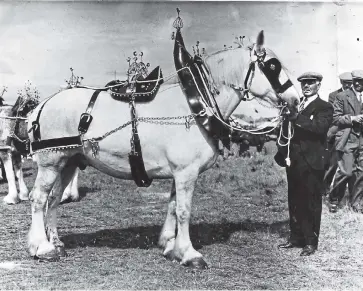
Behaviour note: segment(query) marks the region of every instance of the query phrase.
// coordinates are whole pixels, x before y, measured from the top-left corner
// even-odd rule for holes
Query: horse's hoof
[[[59,256],[42,256],[40,257],[36,255],[32,257],[34,258],[34,259],[40,262],[58,262],[60,260]]]
[[[66,250],[65,252],[65,247],[63,246],[56,246],[55,250],[59,257],[66,257],[67,255]]]
[[[28,201],[29,200],[29,196],[24,194],[24,195],[19,194],[19,199],[22,201]]]
[[[200,258],[195,258],[191,260],[187,261],[181,264],[183,265],[190,268],[195,269],[208,269],[208,265],[207,264],[203,259],[202,257],[198,257]]]
[[[162,249],[164,249],[167,243],[167,239],[163,238],[159,238],[159,240],[157,246]]]
[[[61,200],[60,204],[63,205],[61,204],[66,204],[74,202],[78,202],[81,200],[78,198],[73,198],[69,196],[69,197],[66,198]]]
[[[176,256],[175,256],[173,251],[171,250],[169,251],[168,252],[163,254],[166,259],[172,261],[177,260]]]
[[[34,256],[34,258],[38,259],[40,261],[46,261],[44,262],[51,261],[58,261],[59,259],[59,255],[54,245],[48,242],[43,242],[45,243],[40,244]]]
[[[12,205],[16,204],[20,202],[20,200],[17,196],[15,197],[7,195],[8,196],[5,196],[3,200],[5,204]]]

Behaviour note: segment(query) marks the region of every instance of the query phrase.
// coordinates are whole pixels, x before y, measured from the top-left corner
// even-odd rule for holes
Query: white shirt
[[[354,88],[354,86],[351,87],[355,94],[359,102],[362,103],[363,99],[363,94],[362,94],[363,92],[357,92]],[[352,117],[354,116],[350,116],[350,120],[352,121]]]
[[[304,109],[312,102],[317,98],[318,98],[318,94],[316,94],[314,95],[309,97],[305,97],[305,95],[303,101],[302,100],[301,104],[303,103],[304,108],[302,109]]]
[[[359,102],[360,100],[361,104],[363,100],[363,93],[362,95],[363,92],[358,92],[354,89],[353,85],[352,88]]]

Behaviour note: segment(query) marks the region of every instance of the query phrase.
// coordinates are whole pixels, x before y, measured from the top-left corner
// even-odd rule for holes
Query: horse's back
[[[28,128],[30,128],[33,121],[38,119],[40,126],[41,135],[43,139],[57,138],[65,136],[73,136],[78,134],[78,127],[81,114],[86,111],[91,98],[95,90],[80,88],[73,88],[75,89],[64,90],[53,96],[50,100],[42,102],[29,118],[29,123]],[[121,102],[112,98],[109,93],[101,90],[91,112],[93,119],[87,133],[83,137],[88,138],[96,137],[131,121],[131,113],[129,104],[125,102]],[[159,122],[175,121],[184,121],[184,118],[167,120],[162,118],[170,117],[174,118],[189,115],[190,111],[183,95],[179,87],[166,91],[160,92],[154,101],[147,103],[140,103],[136,104],[136,112],[138,117],[144,117],[161,118]],[[141,133],[145,126],[149,129],[150,123],[139,122],[139,126]],[[160,130],[165,130],[168,125],[158,125]],[[180,129],[185,131],[185,127],[179,126]],[[155,130],[153,125],[151,130]],[[172,130],[176,130],[174,125]],[[40,108],[42,110],[39,115]]]
[[[136,103],[137,116],[145,118],[159,118],[155,120],[149,120],[149,122],[138,122],[138,131],[145,163],[148,168],[168,167],[169,163],[186,166],[199,158],[202,165],[213,156],[213,149],[206,141],[199,128],[195,125],[188,130],[185,125],[185,117],[191,113],[184,96],[179,86],[162,87],[154,101],[147,103]],[[131,148],[130,141],[132,134],[130,107],[128,103],[118,101],[113,99],[108,92],[101,91],[95,103],[91,114],[93,118],[88,130],[83,136],[85,140],[101,137],[119,127],[123,127],[100,141],[100,155],[109,155],[127,158]],[[79,135],[78,128],[81,114],[85,112],[95,90],[75,88],[58,93],[45,104],[41,112],[39,120],[41,140]],[[33,120],[37,119],[40,106],[34,111],[29,120],[29,128]]]

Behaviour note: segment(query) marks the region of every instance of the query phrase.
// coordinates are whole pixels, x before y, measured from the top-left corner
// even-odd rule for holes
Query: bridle
[[[242,92],[242,101],[246,101],[254,99],[249,95],[252,82],[255,73],[256,67],[256,63],[267,79],[275,92],[279,100],[277,108],[286,107],[288,103],[282,99],[281,94],[285,92],[288,89],[294,85],[289,78],[284,84],[280,84],[279,77],[282,67],[281,62],[276,58],[272,58],[266,61],[265,60],[267,54],[264,48],[261,53],[257,53],[254,48],[255,44],[250,51],[250,61],[249,68],[246,75],[244,82],[244,87],[237,87],[231,83],[230,87],[234,89]]]

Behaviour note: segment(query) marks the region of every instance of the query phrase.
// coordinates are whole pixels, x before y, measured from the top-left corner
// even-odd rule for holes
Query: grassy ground
[[[205,271],[191,270],[163,258],[157,246],[158,237],[166,212],[166,207],[171,181],[156,181],[147,189],[137,188],[133,182],[114,179],[89,168],[82,173],[80,179],[81,202],[62,205],[59,211],[59,230],[61,238],[66,244],[68,256],[58,262],[44,263],[36,261],[29,257],[26,247],[26,237],[30,222],[30,205],[26,202],[14,206],[0,205],[0,289],[303,289],[340,289],[363,288],[362,270],[363,266],[363,220],[362,215],[354,214],[345,209],[335,214],[330,214],[324,205],[319,251],[313,257],[301,258],[298,249],[279,251],[276,246],[288,236],[286,183],[284,172],[274,164],[272,155],[249,158],[240,158],[222,161],[200,177],[194,198],[191,231],[191,238],[194,245],[204,256],[210,267]],[[25,169],[26,180],[31,188],[36,176],[32,162],[27,162]],[[0,187],[0,198],[4,197],[8,186],[3,183]]]

